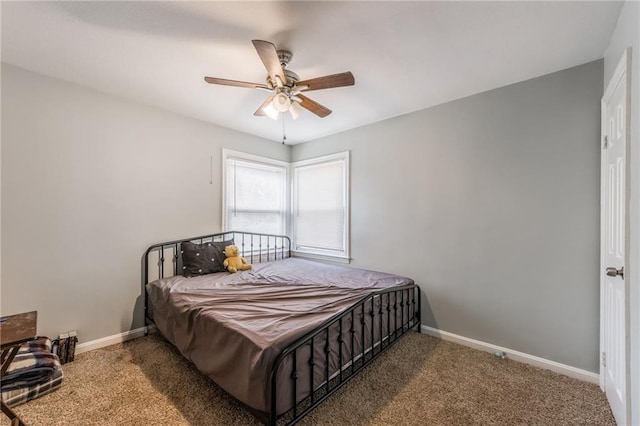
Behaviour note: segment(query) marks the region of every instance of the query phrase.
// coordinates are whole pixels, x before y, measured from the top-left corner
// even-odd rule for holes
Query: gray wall
[[[53,336],[72,329],[78,330],[81,343],[143,326],[140,285],[141,256],[148,246],[156,242],[219,231],[221,223],[221,149],[226,147],[287,161],[291,152],[286,146],[145,106],[3,64],[2,71],[2,240],[1,310],[3,315],[35,309],[39,312],[38,333]],[[210,184],[210,155],[214,165],[214,184]]]
[[[640,1],[627,1],[623,6],[615,29],[608,47],[604,56],[604,85],[605,89],[626,48],[632,46],[631,83],[631,119],[630,170],[631,178],[629,203],[630,207],[630,228],[628,232],[630,236],[629,262],[625,267],[625,274],[629,288],[630,326],[629,332],[631,349],[629,374],[631,379],[630,398],[632,407],[630,424],[640,425],[640,153]]]
[[[413,277],[423,290],[426,325],[591,371],[598,371],[599,319],[599,165],[600,103],[603,79],[603,62],[598,61],[293,147],[292,161],[345,150],[351,150],[351,247],[354,266],[399,273]]]
[[[52,335],[76,328],[84,342],[141,327],[140,256],[147,246],[157,241],[216,231],[221,223],[220,169],[215,170],[213,186],[209,184],[209,156],[218,168],[222,146],[283,160],[295,160],[351,149],[352,242],[353,265],[404,274],[415,278],[424,291],[426,325],[597,372],[598,334],[599,144],[599,100],[602,93],[602,61],[585,65],[290,148],[2,64],[2,314],[38,309],[40,333]]]

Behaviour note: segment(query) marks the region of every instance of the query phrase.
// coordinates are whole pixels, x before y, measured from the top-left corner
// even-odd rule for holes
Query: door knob
[[[620,268],[622,269],[617,269],[614,267],[607,267],[606,270],[606,275],[612,277],[620,276],[620,277],[624,279],[624,267]]]

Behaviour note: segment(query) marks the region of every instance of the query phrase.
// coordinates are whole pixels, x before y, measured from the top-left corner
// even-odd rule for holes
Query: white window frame
[[[241,152],[223,148],[222,153],[222,231],[234,231],[234,229],[227,229],[227,165],[227,160],[232,159],[236,159],[244,161],[251,162],[261,165],[283,167],[285,170],[285,196],[284,219],[284,234],[288,236],[290,228],[290,222],[291,200],[290,194],[291,170],[290,163],[256,155]]]
[[[350,158],[349,151],[347,151],[295,162],[291,163],[291,215],[292,252],[294,256],[349,263],[351,259],[350,256]],[[320,250],[300,249],[297,245],[295,231],[296,203],[295,196],[296,192],[295,169],[297,167],[322,164],[336,161],[344,161],[343,173],[344,185],[344,196],[343,201],[345,206],[343,248],[342,252],[338,253],[334,251]]]

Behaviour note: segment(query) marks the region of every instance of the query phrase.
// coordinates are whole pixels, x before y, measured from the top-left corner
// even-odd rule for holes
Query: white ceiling
[[[282,123],[252,115],[268,94],[264,91],[206,84],[202,77],[209,76],[263,83],[267,74],[250,41],[263,38],[294,53],[289,68],[305,79],[346,71],[354,73],[356,86],[310,92],[306,95],[334,111],[324,120],[306,111],[297,121],[286,120],[287,143],[306,141],[602,58],[620,11],[620,2],[324,2],[320,1],[286,2],[2,2],[2,61],[17,66],[268,139],[282,141]]]

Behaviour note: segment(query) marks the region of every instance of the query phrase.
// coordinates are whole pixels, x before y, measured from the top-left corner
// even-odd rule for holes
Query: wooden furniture
[[[23,343],[33,340],[36,336],[37,320],[37,311],[23,313],[0,318],[0,347],[1,353],[0,358],[1,362],[0,377],[4,376],[9,366]],[[2,401],[0,401],[2,411],[11,421],[11,426],[24,426],[24,424],[14,412]]]

